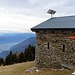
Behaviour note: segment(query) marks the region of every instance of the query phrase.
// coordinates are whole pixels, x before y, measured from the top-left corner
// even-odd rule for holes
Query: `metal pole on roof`
[[[52,17],[56,12],[57,11],[49,9],[47,13],[51,14],[51,19]]]
[[[51,19],[53,15],[51,13]]]

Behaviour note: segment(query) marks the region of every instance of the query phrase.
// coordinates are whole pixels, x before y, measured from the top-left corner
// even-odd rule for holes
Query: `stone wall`
[[[70,36],[75,36],[75,32],[73,31],[40,31],[36,32],[36,66],[39,68],[53,68],[58,69],[64,67],[70,68],[74,69],[75,67],[75,39],[70,38]]]

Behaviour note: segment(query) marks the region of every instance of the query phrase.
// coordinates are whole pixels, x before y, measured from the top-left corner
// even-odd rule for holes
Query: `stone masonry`
[[[48,68],[53,69],[51,68],[58,69],[65,67],[68,68],[75,69],[75,38],[73,39],[69,37],[74,36],[75,36],[75,31],[56,31],[44,30],[42,31],[43,30],[37,31],[36,32],[36,66],[39,68]]]

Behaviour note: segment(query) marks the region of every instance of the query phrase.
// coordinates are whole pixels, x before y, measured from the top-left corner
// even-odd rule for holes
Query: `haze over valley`
[[[4,58],[5,60],[5,58],[9,53],[10,51],[14,52],[18,51],[20,54],[20,52],[25,50],[26,47],[30,44],[34,46],[35,46],[35,37],[36,37],[34,33],[0,33],[0,57]]]

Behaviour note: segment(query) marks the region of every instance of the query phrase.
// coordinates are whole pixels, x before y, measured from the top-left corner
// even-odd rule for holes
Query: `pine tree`
[[[13,54],[12,57],[12,63],[18,63],[18,58],[16,54]]]
[[[20,64],[22,62],[24,62],[24,52],[21,52],[19,55],[19,60]]]
[[[4,59],[2,58],[0,58],[0,66],[3,65],[4,65]]]
[[[30,45],[25,49],[24,56],[25,54],[25,60],[28,61],[33,61],[35,58],[35,47],[34,47]]]
[[[5,65],[9,65],[13,64],[12,59],[12,52],[11,50],[8,56],[7,55],[5,61]]]

